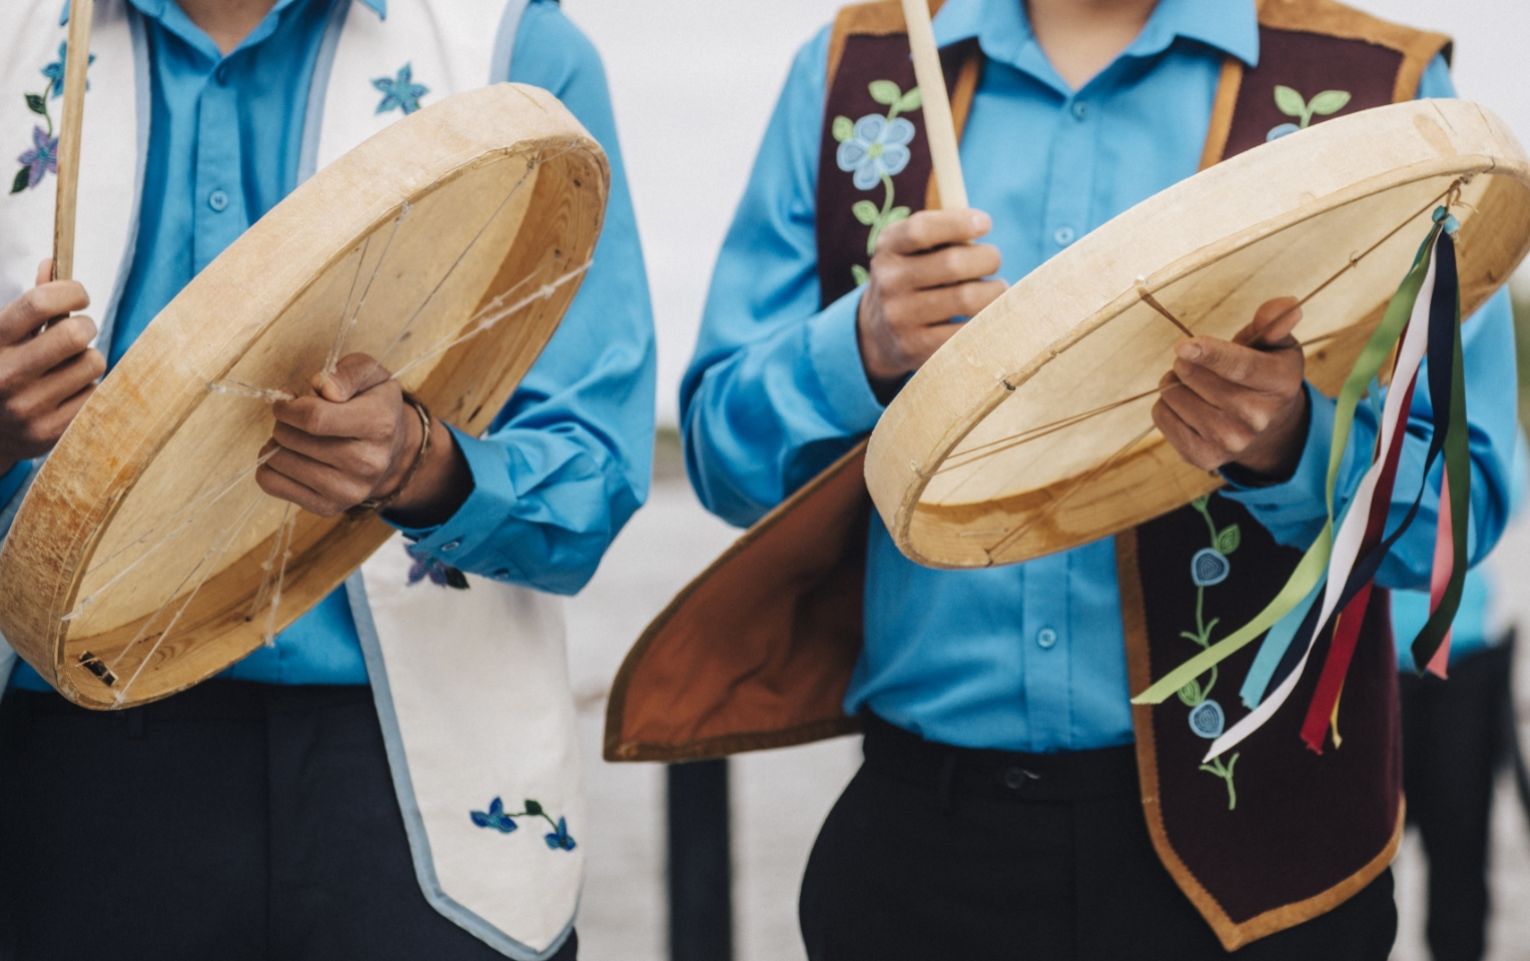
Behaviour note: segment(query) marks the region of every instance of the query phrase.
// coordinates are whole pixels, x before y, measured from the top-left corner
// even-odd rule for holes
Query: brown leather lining
[[[808,742],[858,730],[858,722],[842,713],[843,695],[860,648],[865,535],[868,505],[863,483],[864,441],[762,519],[686,587],[649,626],[621,665],[608,703],[604,755],[610,761],[662,761],[691,760]],[[717,638],[714,627],[725,618],[735,623],[733,636]],[[662,637],[667,659],[649,658],[649,651]],[[725,685],[691,683],[696,679],[739,678]],[[630,691],[661,692],[665,697],[627,697]],[[752,598],[747,618],[738,608],[740,598]],[[735,699],[749,697],[748,710]]]
[[[1318,895],[1264,912],[1240,923],[1234,921],[1187,867],[1167,835],[1162,814],[1151,705],[1133,704],[1132,709],[1141,801],[1152,845],[1172,878],[1212,928],[1224,948],[1230,952],[1259,939],[1317,917],[1351,898],[1382,873],[1396,855],[1405,824],[1405,804],[1400,801],[1396,826],[1386,847],[1358,871]],[[1135,530],[1116,535],[1117,573],[1127,657],[1130,690],[1141,691],[1152,685],[1145,612]]]

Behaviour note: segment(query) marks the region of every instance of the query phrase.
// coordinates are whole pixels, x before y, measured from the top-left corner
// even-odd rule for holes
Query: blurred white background
[[[714,258],[749,173],[755,150],[795,49],[833,16],[836,0],[666,0],[563,0],[568,14],[595,39],[607,64],[652,284],[659,339],[661,424],[675,424],[678,382],[692,347]],[[591,587],[570,605],[574,679],[581,704],[591,814],[583,837],[592,867],[580,918],[582,956],[590,961],[660,961],[665,955],[663,771],[655,766],[607,765],[598,760],[606,688],[630,642],[678,588],[722,549],[735,534],[699,510],[669,454],[649,504],[622,536]],[[738,961],[796,961],[802,957],[795,921],[797,883],[816,829],[857,762],[857,744],[843,740],[813,747],[748,756],[732,764]],[[1479,100],[1508,119],[1523,138],[1530,139],[1530,99],[1524,74],[1530,40],[1530,0],[1353,0],[1382,15],[1456,36],[1456,82],[1463,95]],[[1506,793],[1500,808],[1495,886],[1499,900],[1493,961],[1530,958],[1530,840]],[[1398,867],[1403,932],[1395,956],[1400,961],[1425,961],[1420,949],[1421,895],[1417,853],[1411,841]],[[1494,559],[1513,581],[1530,569],[1530,531],[1519,530]],[[1512,615],[1530,628],[1530,598],[1514,596]],[[1521,697],[1530,692],[1529,657],[1521,659]]]

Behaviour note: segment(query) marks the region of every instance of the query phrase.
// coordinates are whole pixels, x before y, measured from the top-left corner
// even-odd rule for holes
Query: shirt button
[[[217,83],[221,85],[226,85],[228,81],[228,77],[229,69],[226,63],[221,63],[215,68],[214,77]]]
[[[1049,649],[1055,646],[1058,639],[1058,635],[1057,631],[1049,627],[1045,627],[1038,631],[1036,638],[1038,645],[1044,649]]]
[[[208,205],[215,212],[223,212],[229,206],[230,198],[224,190],[218,189],[212,191],[208,196]]]
[[[1056,229],[1053,235],[1054,242],[1060,247],[1064,247],[1071,243],[1075,238],[1075,231],[1070,227],[1064,226]]]
[[[449,552],[457,550],[462,546],[460,540],[454,539],[441,546],[440,550],[444,552]]]
[[[1088,111],[1088,107],[1086,102],[1078,101],[1072,105],[1072,114],[1076,119],[1081,121],[1087,118]]]

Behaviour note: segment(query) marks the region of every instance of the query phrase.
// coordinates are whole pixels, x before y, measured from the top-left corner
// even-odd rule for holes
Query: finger
[[[1162,399],[1154,405],[1151,414],[1153,421],[1165,438],[1184,460],[1193,466],[1210,471],[1215,470],[1225,462],[1217,451],[1202,438],[1166,403]]]
[[[270,496],[292,503],[309,512],[324,517],[332,517],[342,512],[339,507],[317,492],[281,473],[272,469],[269,463],[260,467],[256,473],[256,480],[259,487]]]
[[[1176,354],[1180,362],[1201,367],[1231,382],[1253,390],[1269,392],[1288,392],[1293,376],[1299,379],[1302,366],[1302,358],[1299,349],[1262,350],[1209,337],[1196,337],[1176,345]]]
[[[82,315],[72,315],[49,327],[33,338],[0,351],[0,384],[7,390],[35,381],[66,362],[87,352],[97,333],[96,325],[91,319]]]
[[[330,465],[348,474],[360,477],[381,478],[390,466],[389,451],[380,444],[352,439],[314,436],[283,423],[277,422],[272,436],[282,447],[295,451],[319,462]]]
[[[1171,373],[1179,382],[1214,407],[1225,410],[1235,410],[1268,403],[1272,395],[1264,391],[1260,391],[1229,381],[1205,367],[1185,361],[1176,361]]]
[[[1003,294],[1007,287],[1003,281],[970,281],[965,283],[906,294],[889,303],[884,309],[889,321],[898,326],[923,326],[946,323],[954,317],[975,315]]]
[[[315,378],[315,388],[323,398],[335,403],[342,403],[352,399],[372,388],[390,380],[391,374],[378,360],[365,353],[353,353],[341,359],[332,374],[327,377],[322,373]]]
[[[389,382],[353,400],[343,403],[334,403],[316,396],[301,397],[290,401],[279,401],[271,407],[276,420],[314,436],[346,438],[373,441],[391,441],[398,427],[401,391],[395,382]]]
[[[87,350],[70,359],[32,382],[12,398],[6,406],[8,412],[19,419],[26,420],[34,419],[58,407],[92,385],[106,370],[106,361],[99,351]]]
[[[41,286],[50,282],[53,278],[53,262],[52,258],[44,258],[39,264],[36,272],[34,286]]]
[[[92,395],[95,389],[95,385],[90,385],[69,398],[55,410],[33,421],[28,429],[26,439],[32,443],[37,454],[45,453],[55,445]]]
[[[345,509],[367,498],[373,487],[372,483],[346,474],[340,470],[284,447],[279,447],[264,466],[310,490],[334,506]]]
[[[45,283],[30,289],[0,310],[0,343],[15,343],[27,338],[48,322],[86,308],[90,301],[84,287],[75,280]]]
[[[931,357],[942,346],[962,328],[959,324],[947,323],[925,328],[919,332],[914,342],[914,346],[911,352],[917,360],[916,369]]]
[[[922,211],[885,229],[880,236],[876,251],[907,255],[947,245],[965,243],[985,235],[992,227],[991,217],[984,212],[971,209]]]
[[[1234,336],[1233,342],[1253,346],[1275,346],[1290,336],[1302,318],[1302,311],[1299,299],[1292,297],[1279,297],[1265,302],[1257,309],[1253,320]]]
[[[1176,414],[1180,420],[1209,446],[1231,460],[1253,441],[1255,433],[1251,427],[1225,410],[1214,406],[1181,383],[1165,389],[1160,396],[1160,401]]]
[[[896,259],[904,289],[920,289],[942,287],[973,280],[988,278],[997,273],[1003,263],[997,247],[985,244],[963,244]]]

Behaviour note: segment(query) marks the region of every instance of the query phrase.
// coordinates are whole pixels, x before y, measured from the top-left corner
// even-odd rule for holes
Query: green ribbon
[[[1403,335],[1426,276],[1432,248],[1442,225],[1436,224],[1418,251],[1409,272],[1390,301],[1381,321],[1368,339],[1339,393],[1325,484],[1326,519],[1321,532],[1302,557],[1284,587],[1264,609],[1240,629],[1198,653],[1131,700],[1135,704],[1159,705],[1179,690],[1261,636],[1303,600],[1324,578],[1332,553],[1334,534],[1334,496],[1338,473],[1349,441],[1356,407]],[[1463,384],[1458,370],[1457,385]]]

